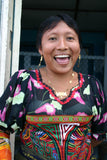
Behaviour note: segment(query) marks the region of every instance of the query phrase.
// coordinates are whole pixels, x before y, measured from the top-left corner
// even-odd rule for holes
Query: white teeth
[[[59,55],[55,56],[55,58],[66,58],[70,56],[68,55]]]

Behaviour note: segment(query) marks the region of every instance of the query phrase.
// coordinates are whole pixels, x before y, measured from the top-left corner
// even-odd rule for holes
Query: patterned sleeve
[[[24,101],[26,90],[29,77],[30,74],[24,70],[20,70],[14,74],[11,78],[9,84],[8,84],[6,89],[3,94],[0,98],[0,129],[5,130],[3,131],[7,130],[11,132],[13,132],[19,130],[21,131],[22,127],[23,128],[25,116],[24,117],[25,113]]]
[[[94,77],[89,78],[91,79],[91,83],[90,86],[91,84],[92,97],[94,97],[94,104],[96,104],[92,106],[92,112],[94,116],[93,118],[92,125],[92,136],[97,139],[100,140],[106,138],[107,128],[107,103],[105,95],[101,84],[98,79],[97,79]]]

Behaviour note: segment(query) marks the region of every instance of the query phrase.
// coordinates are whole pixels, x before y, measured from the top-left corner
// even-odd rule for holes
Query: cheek
[[[80,45],[77,43],[76,43],[73,48],[74,52],[78,54],[80,54]]]
[[[45,61],[50,61],[52,58],[52,52],[51,48],[45,47],[43,51],[43,54]]]
[[[52,50],[52,46],[50,45],[45,44],[42,49],[44,56],[46,54],[47,55],[51,54]]]
[[[80,53],[80,46],[78,44],[74,46],[73,49],[73,59],[76,61],[77,60]]]

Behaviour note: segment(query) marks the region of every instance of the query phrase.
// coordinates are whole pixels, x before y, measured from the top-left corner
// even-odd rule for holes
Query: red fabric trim
[[[0,132],[0,138],[8,138],[9,140],[9,135],[3,132]]]

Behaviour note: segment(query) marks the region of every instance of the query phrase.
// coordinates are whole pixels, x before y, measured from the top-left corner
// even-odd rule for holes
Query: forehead
[[[68,26],[64,21],[60,21],[59,24],[58,22],[56,26],[52,28],[47,30],[48,31],[45,31],[43,35],[48,35],[56,33],[57,34],[64,33],[68,33],[77,34],[74,29]]]

